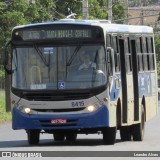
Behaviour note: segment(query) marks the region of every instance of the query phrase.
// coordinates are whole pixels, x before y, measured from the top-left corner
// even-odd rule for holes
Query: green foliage
[[[3,70],[0,70],[0,78],[1,80],[5,78],[5,74]]]
[[[121,19],[125,17],[124,7],[126,7],[124,5],[119,3],[120,2],[116,2],[113,6],[113,19],[116,20]],[[117,21],[117,23],[119,23],[123,24],[123,21]]]
[[[5,92],[0,90],[0,123],[3,122],[11,120],[11,112],[6,113],[5,110]]]
[[[8,1],[4,2],[4,0],[0,0],[0,20],[1,24],[0,29],[1,35],[0,40],[0,44],[3,46],[5,42],[8,38],[10,38],[11,31],[14,26],[30,23],[34,23],[46,21],[52,19],[53,9],[55,6],[55,1],[53,0],[46,0],[48,1],[40,0],[36,0],[34,4],[29,3],[29,0],[20,0]]]
[[[54,0],[45,0],[47,1],[41,0],[36,0],[35,3],[36,4],[30,4],[27,11],[26,10],[25,17],[28,21],[28,23],[34,23],[46,21],[51,21],[53,16],[53,11],[55,7],[55,3]]]
[[[155,36],[155,49],[157,61],[157,70],[159,80],[160,78],[160,35],[156,35],[158,36]]]
[[[157,69],[158,79],[160,79],[160,62],[158,63],[157,64]],[[159,87],[160,87],[160,86],[159,85]]]
[[[18,1],[21,1],[19,0],[15,0],[14,3],[12,1],[7,3],[4,2],[0,2],[0,20],[1,24],[0,29],[1,34],[0,39],[0,43],[2,46],[0,46],[0,48],[3,46],[4,46],[5,41],[10,38],[11,34],[11,31],[13,27],[17,25],[24,24],[25,22],[24,13],[22,11],[22,6],[18,6]],[[20,10],[20,11],[18,10],[19,8]]]
[[[102,0],[90,0],[89,3],[89,19],[107,19],[108,16],[107,11],[108,6],[108,2],[106,1],[103,2]]]
[[[2,13],[2,12],[5,8],[5,3],[4,2],[0,2],[0,13]]]
[[[47,1],[41,0],[35,0],[35,4],[33,4],[29,3],[29,0],[15,0],[10,1],[6,0],[7,1],[1,0],[0,1],[0,23],[1,21],[0,30],[1,35],[0,38],[0,55],[2,52],[2,48],[5,44],[8,39],[10,39],[11,35],[12,28],[18,25],[21,25],[29,23],[36,23],[45,21],[50,20],[52,20],[53,13],[53,9],[55,6],[55,0],[45,0]],[[0,65],[1,63],[1,54],[0,56]]]
[[[159,14],[157,21],[160,21],[160,11]]]
[[[156,35],[158,36],[155,36],[155,50],[157,58],[157,62],[159,62],[160,64],[160,35]]]

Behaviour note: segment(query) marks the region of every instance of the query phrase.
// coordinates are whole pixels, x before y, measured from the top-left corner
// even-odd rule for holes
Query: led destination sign
[[[61,25],[53,25],[49,26],[45,25],[47,26],[38,26],[19,28],[14,30],[12,36],[13,41],[22,42],[42,41],[53,40],[53,41],[56,40],[56,41],[78,39],[76,40],[82,39],[87,41],[87,40],[91,41],[96,40],[101,40],[105,37],[103,35],[103,31],[100,27],[94,26],[84,26],[80,25],[75,26],[69,25],[71,26]]]
[[[23,31],[23,36],[22,34],[23,40],[40,39],[51,39],[68,38],[91,38],[91,30],[87,29],[80,29],[82,30],[74,29],[76,30],[71,29],[69,30],[48,30],[44,31],[46,30],[32,31],[33,30],[29,31]]]

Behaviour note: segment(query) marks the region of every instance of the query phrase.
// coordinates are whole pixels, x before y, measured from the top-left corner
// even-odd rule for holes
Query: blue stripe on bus
[[[108,110],[106,106],[102,106],[94,112],[92,113],[87,113],[81,114],[83,113],[77,114],[67,114],[53,115],[55,114],[50,115],[46,114],[48,115],[33,114],[29,115],[25,114],[20,111],[15,107],[13,108],[12,115],[12,128],[15,129],[81,129],[105,127],[109,126],[109,114]],[[67,124],[59,126],[58,126],[51,124],[51,120],[58,118],[67,119]]]
[[[138,83],[139,87],[138,85],[139,91],[139,98],[142,98],[143,96],[147,97],[152,96],[152,95],[155,91],[153,90],[156,90],[156,84],[154,79],[152,78],[151,80],[151,77],[155,77],[150,75],[152,74],[156,74],[155,73],[151,73],[149,72],[145,73],[143,72],[138,74]],[[120,96],[121,86],[121,77],[120,75],[116,75],[112,77],[112,83],[113,83],[111,87],[112,87],[111,89],[110,96],[110,100],[113,101],[118,100],[116,99]]]

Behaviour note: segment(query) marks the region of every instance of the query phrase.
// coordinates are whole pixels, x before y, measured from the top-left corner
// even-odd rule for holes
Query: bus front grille
[[[49,93],[45,94],[46,93],[29,93],[31,94],[26,94],[22,97],[25,99],[32,101],[58,101],[73,100],[86,99],[91,97],[93,96],[89,93],[68,93],[60,94],[56,93],[58,94]]]
[[[37,112],[44,112],[53,113],[66,112],[74,112],[81,111],[85,109],[85,107],[81,107],[83,108],[72,108],[58,109],[31,109]]]

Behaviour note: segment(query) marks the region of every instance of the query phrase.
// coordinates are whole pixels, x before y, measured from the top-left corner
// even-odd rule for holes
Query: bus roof
[[[83,20],[67,19],[62,19],[58,21],[48,22],[39,23],[23,25],[14,27],[13,30],[16,29],[25,28],[41,26],[51,25],[58,24],[63,24],[80,25],[101,26],[106,32],[113,33],[140,33],[138,34],[145,33],[153,33],[153,28],[148,26],[137,25],[133,25],[117,24],[112,24],[110,21],[106,20]]]

